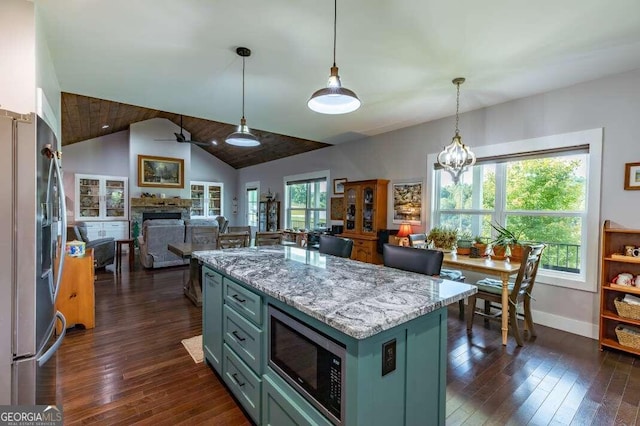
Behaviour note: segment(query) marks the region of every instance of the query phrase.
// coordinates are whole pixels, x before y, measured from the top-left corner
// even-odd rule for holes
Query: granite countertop
[[[192,257],[268,295],[356,339],[363,339],[411,320],[476,293],[478,288],[471,285],[337,257],[295,247],[277,245],[258,247],[193,252]]]

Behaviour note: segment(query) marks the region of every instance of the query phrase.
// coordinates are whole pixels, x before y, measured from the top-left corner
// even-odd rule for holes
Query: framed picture
[[[420,225],[422,221],[422,204],[423,182],[420,180],[414,180],[414,181],[392,182],[392,189],[393,211],[393,223],[408,223],[416,225]]]
[[[138,187],[184,188],[184,160],[176,158],[138,155]]]
[[[348,181],[347,180],[346,178],[335,178],[337,179],[333,179],[333,193],[336,194],[343,194],[344,192],[344,183]]]
[[[635,163],[626,163],[625,168],[625,179],[624,190],[640,190],[640,162]]]
[[[331,207],[330,218],[332,220],[344,220],[344,197],[332,197],[330,200],[330,209]]]

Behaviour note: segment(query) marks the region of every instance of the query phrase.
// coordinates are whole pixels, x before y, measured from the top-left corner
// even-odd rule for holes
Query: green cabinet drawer
[[[241,315],[258,325],[262,325],[262,300],[261,296],[225,277],[224,280],[224,292],[225,302],[234,307]]]
[[[252,368],[255,373],[260,374],[261,370],[260,366],[261,362],[262,337],[263,331],[258,328],[227,305],[224,306],[223,320],[224,340],[247,365]]]
[[[203,267],[202,273],[203,293],[203,311],[202,315],[203,343],[203,351],[206,359],[213,367],[218,374],[221,374],[222,368],[222,352],[223,332],[222,327],[223,283],[222,275],[207,267]]]
[[[261,402],[261,379],[252,372],[234,352],[225,343],[223,346],[223,379],[232,393],[233,393],[245,410],[256,424],[261,424],[260,420]]]
[[[262,405],[263,413],[263,425],[276,426],[318,425],[327,426],[333,425],[330,421],[321,414],[278,376],[275,373],[271,372],[263,376],[263,382]]]

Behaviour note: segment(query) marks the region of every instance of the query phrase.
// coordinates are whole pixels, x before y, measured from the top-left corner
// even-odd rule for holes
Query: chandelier
[[[459,77],[451,81],[457,86],[456,111],[456,115],[455,134],[450,145],[446,146],[438,156],[437,160],[439,165],[445,170],[449,172],[452,176],[454,183],[457,184],[462,173],[469,167],[474,165],[476,161],[475,155],[467,146],[462,143],[462,138],[459,133],[459,109],[460,85],[465,82],[465,78]]]

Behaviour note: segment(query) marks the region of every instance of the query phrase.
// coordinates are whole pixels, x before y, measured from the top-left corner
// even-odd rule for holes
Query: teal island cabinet
[[[203,304],[203,347],[206,361],[218,374],[252,420],[259,425],[343,425],[347,426],[428,425],[445,425],[447,305],[477,292],[474,286],[328,255],[291,246],[267,246],[249,248],[194,252],[192,256],[202,262]]]

